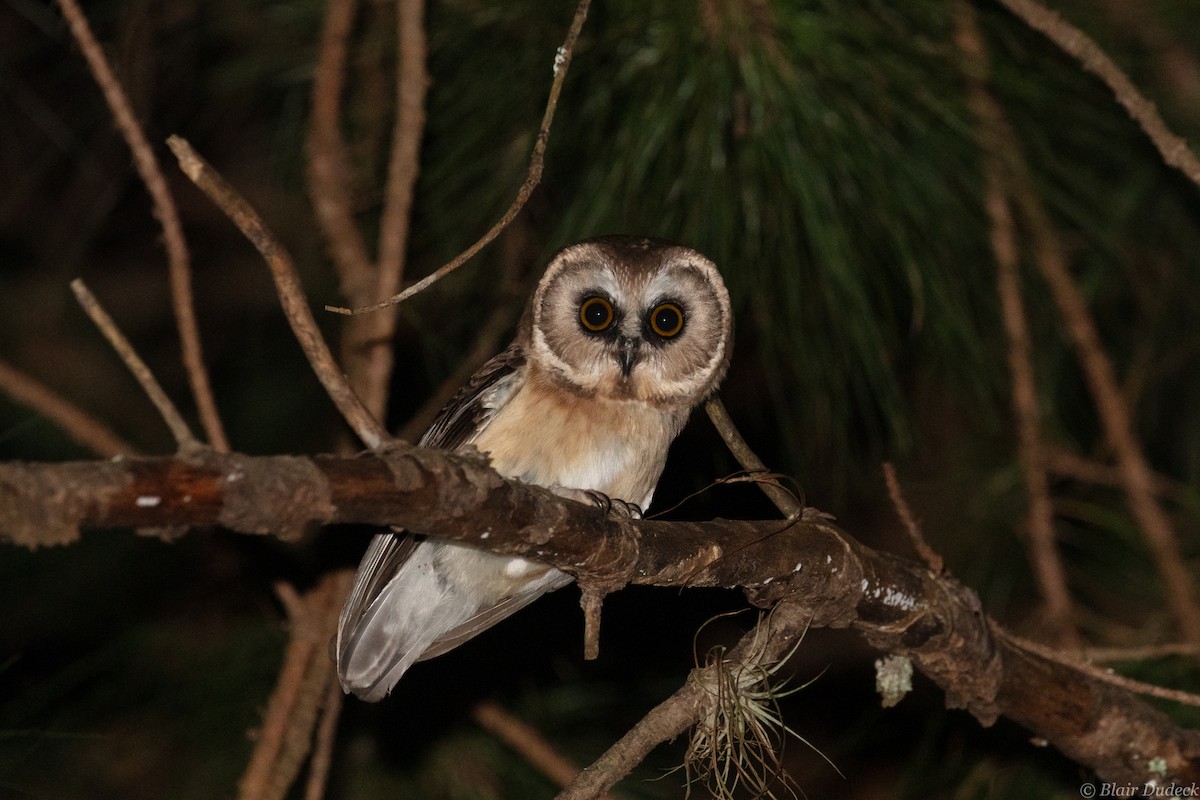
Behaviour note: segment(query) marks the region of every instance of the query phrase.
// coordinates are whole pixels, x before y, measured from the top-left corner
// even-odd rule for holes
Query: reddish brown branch
[[[113,73],[104,54],[76,0],[57,0],[70,28],[109,107],[118,128],[131,150],[135,167],[152,199],[155,216],[161,224],[167,256],[172,302],[181,341],[182,359],[201,421],[211,446],[220,451],[227,451],[229,446],[212,393],[208,373],[205,366],[194,306],[190,257],[176,207],[160,167],[123,89]]]
[[[392,438],[378,420],[366,408],[345,379],[316,324],[290,256],[249,203],[196,153],[184,139],[173,135],[167,142],[178,159],[183,172],[224,211],[262,255],[272,274],[285,315],[314,372],[344,418],[368,448],[377,449]]]
[[[986,46],[978,28],[975,12],[968,0],[955,2],[955,42],[960,52],[967,81],[967,103],[974,119],[982,154],[985,208],[990,222],[990,241],[997,268],[996,285],[1007,342],[1012,397],[1018,433],[1018,448],[1028,499],[1027,523],[1030,561],[1046,606],[1046,619],[1055,639],[1074,649],[1081,645],[1064,566],[1058,551],[1054,526],[1054,511],[1043,454],[1040,413],[1032,356],[1033,348],[1020,284],[1019,253],[1008,188],[1004,180],[1004,155],[1016,148],[1015,137],[997,101],[986,89],[985,81],[990,70]]]
[[[247,457],[234,454],[206,454],[190,458],[35,464],[0,464],[0,536],[27,546],[72,541],[81,527],[220,525],[235,531],[292,535],[310,524],[351,523],[397,526],[555,565],[584,579],[670,586],[741,586],[763,603],[781,599],[771,625],[790,630],[792,624],[856,628],[878,649],[906,656],[946,692],[949,706],[967,708],[986,725],[1005,714],[1107,780],[1141,783],[1150,778],[1146,753],[1163,758],[1168,780],[1200,781],[1200,733],[1181,729],[1122,689],[993,636],[976,595],[949,578],[866,547],[823,520],[675,522],[611,519],[595,508],[564,500],[544,489],[504,480],[478,458],[398,445],[389,455],[354,458]]]
[[[136,454],[137,449],[119,436],[104,424],[85,412],[39,381],[0,359],[0,389],[14,400],[32,409],[51,421],[78,444],[102,456],[129,455]]]

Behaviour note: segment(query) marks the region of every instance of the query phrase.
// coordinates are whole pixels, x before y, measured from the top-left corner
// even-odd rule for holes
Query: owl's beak
[[[622,375],[624,378],[628,378],[634,365],[638,359],[638,352],[641,339],[622,336],[617,339],[618,352],[617,353],[617,360],[621,367]]]

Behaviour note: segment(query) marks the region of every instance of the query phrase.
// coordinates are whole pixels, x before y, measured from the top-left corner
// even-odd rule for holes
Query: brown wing
[[[518,344],[514,343],[480,367],[440,412],[418,443],[424,446],[454,450],[471,443],[486,427],[523,381],[525,359]]]

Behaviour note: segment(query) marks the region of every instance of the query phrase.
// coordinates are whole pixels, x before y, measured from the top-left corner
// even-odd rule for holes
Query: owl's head
[[[564,248],[554,256],[536,290],[526,320],[531,361],[569,390],[590,396],[643,401],[664,406],[695,405],[714,391],[728,368],[732,344],[732,316],[728,292],[713,262],[691,249],[654,239],[614,236],[590,240]]]

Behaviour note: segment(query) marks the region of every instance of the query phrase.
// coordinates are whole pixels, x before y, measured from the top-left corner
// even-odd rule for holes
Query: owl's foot
[[[643,515],[641,508],[637,505],[617,498],[613,498],[597,490],[585,490],[559,486],[550,487],[552,492],[563,498],[586,504],[590,504],[605,511],[628,519],[641,519]]]

